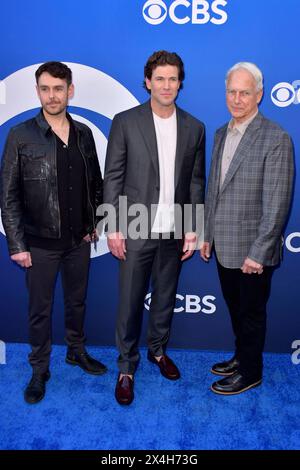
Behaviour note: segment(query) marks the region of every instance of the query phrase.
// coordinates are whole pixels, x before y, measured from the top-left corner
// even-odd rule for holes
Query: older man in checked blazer
[[[269,298],[272,274],[281,257],[282,233],[289,209],[293,183],[294,169],[292,145],[288,134],[275,123],[265,118],[257,109],[263,94],[263,79],[261,71],[252,63],[242,62],[235,65],[228,71],[226,79],[226,103],[232,117],[231,121],[216,132],[205,209],[205,241],[201,250],[201,257],[208,262],[213,247],[216,255],[218,272],[223,294],[230,313],[235,339],[235,353],[232,359],[213,365],[211,372],[224,377],[212,385],[211,389],[216,393],[226,395],[238,394],[260,384],[262,380],[263,360],[262,356],[266,332],[266,305]]]

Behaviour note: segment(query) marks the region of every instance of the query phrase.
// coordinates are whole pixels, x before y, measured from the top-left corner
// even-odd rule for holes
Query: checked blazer
[[[205,204],[205,240],[214,246],[217,257],[221,265],[228,268],[241,268],[246,257],[266,266],[271,266],[279,264],[282,244],[282,233],[289,209],[292,192],[294,172],[293,148],[289,135],[275,123],[265,118],[262,114],[258,113],[246,130],[236,150],[221,188],[219,184],[222,157],[228,124],[216,131],[214,143],[212,160]]]

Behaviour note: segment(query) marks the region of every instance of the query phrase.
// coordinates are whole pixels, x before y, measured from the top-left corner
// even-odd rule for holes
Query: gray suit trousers
[[[117,320],[116,341],[119,352],[118,365],[121,373],[134,374],[138,364],[140,356],[138,349],[138,344],[141,332],[143,317],[144,299],[149,287],[149,283],[151,278],[152,291],[148,325],[148,345],[150,352],[157,356],[164,354],[169,337],[176,297],[176,292],[181,266],[181,242],[173,239],[160,239],[154,240],[148,239],[141,250],[135,251],[127,250],[126,261],[120,261],[120,294]]]

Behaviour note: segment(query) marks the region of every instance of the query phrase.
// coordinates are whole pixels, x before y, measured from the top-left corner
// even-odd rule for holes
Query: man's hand
[[[249,258],[246,258],[241,269],[243,273],[250,274],[254,273],[255,274],[262,274],[263,270],[263,265],[260,264],[254,261]]]
[[[191,232],[184,234],[184,242],[182,251],[184,253],[181,259],[183,261],[191,257],[193,254],[197,246],[197,237],[196,233],[192,232]]]
[[[16,262],[19,266],[26,268],[28,268],[32,266],[32,263],[31,256],[30,252],[19,252],[21,253],[17,253],[11,256],[11,259]]]
[[[206,262],[208,262],[211,255],[211,250],[210,243],[208,242],[203,242],[202,246],[200,250],[200,255],[202,259]]]
[[[126,255],[125,257],[126,250],[126,246],[124,237],[122,233],[120,232],[116,232],[114,233],[110,233],[107,237],[107,239],[108,247],[111,253],[116,257],[121,260],[126,260]]]
[[[98,241],[99,238],[97,230],[96,229],[91,233],[93,234],[88,234],[84,237],[83,238],[87,243],[90,242],[94,242]]]

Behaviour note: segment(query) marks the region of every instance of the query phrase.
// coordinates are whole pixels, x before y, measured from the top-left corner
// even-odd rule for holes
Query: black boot
[[[90,356],[89,356],[87,352],[76,353],[69,351],[67,352],[66,363],[68,364],[81,367],[84,371],[90,374],[95,375],[102,375],[107,371],[107,367],[99,361],[94,359]]]
[[[214,364],[211,369],[211,372],[216,375],[229,376],[233,375],[237,371],[240,364],[240,363],[239,359],[235,356],[230,359],[230,360],[219,363]]]
[[[24,397],[25,401],[29,404],[36,404],[44,398],[45,394],[45,386],[46,382],[50,379],[50,372],[48,371],[44,373],[34,372],[30,381],[24,392]]]

